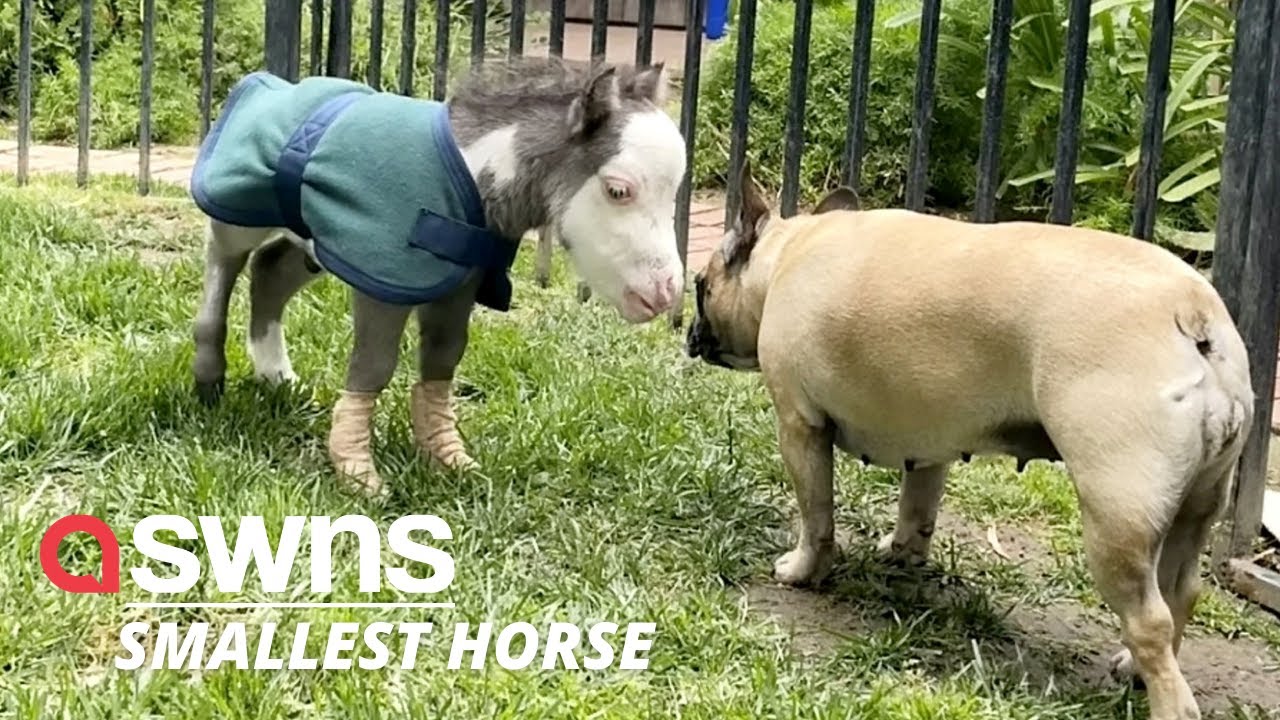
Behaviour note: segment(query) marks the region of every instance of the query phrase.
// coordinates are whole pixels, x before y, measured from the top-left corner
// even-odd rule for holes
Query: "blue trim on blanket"
[[[440,103],[435,106],[431,128],[435,144],[463,210],[467,227],[453,220],[454,227],[446,228],[442,222],[430,222],[430,216],[421,216],[410,238],[411,245],[463,264],[484,268],[486,272],[477,293],[477,302],[499,311],[509,310],[513,289],[507,272],[515,258],[519,243],[489,230],[481,196],[454,138],[446,104]],[[435,225],[444,232],[424,232],[424,221]]]
[[[275,77],[264,71],[257,71],[244,76],[231,90],[221,112],[201,146],[192,173],[190,185],[192,197],[196,204],[204,213],[221,222],[244,227],[282,227],[284,223],[278,213],[268,211],[264,212],[248,211],[224,207],[215,202],[209,194],[206,184],[205,171],[222,131],[241,97],[251,85],[264,84],[265,79]]]
[[[273,181],[278,205],[286,227],[302,238],[313,238],[313,234],[302,217],[302,188],[306,166],[323,135],[337,118],[353,103],[366,95],[358,92],[349,92],[331,98],[323,103],[306,118],[294,131],[277,159]]]
[[[431,126],[434,141],[450,177],[452,186],[458,194],[464,208],[466,222],[478,228],[486,228],[487,220],[479,191],[459,149],[454,139],[448,112],[448,105],[441,103],[434,106],[434,117]]]
[[[384,303],[400,305],[420,305],[434,301],[457,288],[473,268],[460,267],[453,270],[433,286],[426,288],[409,288],[392,284],[372,277],[328,250],[318,239],[314,244],[314,250],[319,261],[327,270],[345,281],[357,290]]]

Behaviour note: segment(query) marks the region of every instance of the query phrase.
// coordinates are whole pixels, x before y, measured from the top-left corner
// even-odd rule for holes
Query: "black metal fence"
[[[1260,525],[1277,354],[1277,284],[1280,280],[1280,0],[1239,0],[1216,244],[1214,279],[1248,343],[1258,405],[1217,564],[1222,576],[1247,595],[1280,606],[1280,581],[1268,589],[1260,570],[1245,561]],[[1176,0],[1152,0],[1152,27],[1145,94],[1145,109],[1131,234],[1151,240],[1154,228]],[[1060,124],[1058,128],[1050,221],[1064,225],[1072,222],[1091,5],[1090,0],[1069,0]],[[993,0],[986,70],[986,86],[973,221],[993,222],[1000,176],[999,154],[1014,0]],[[922,0],[919,45],[905,201],[909,209],[924,210],[942,0]],[[787,216],[797,211],[813,0],[796,0],[790,99],[786,121],[781,210]],[[851,57],[852,69],[843,178],[856,189],[865,147],[871,48],[875,19],[875,0],[849,0],[857,5]],[[353,0],[311,0],[309,73],[351,77]],[[736,25],[738,41],[731,133],[730,178],[739,175],[746,152],[757,0],[740,0]],[[289,79],[299,78],[303,0],[267,0],[264,22],[266,69]],[[688,1],[680,124],[691,166],[697,120],[703,18],[707,0]],[[18,182],[27,181],[32,102],[31,47],[33,0],[20,0]],[[154,0],[143,0],[138,190],[149,190],[151,92],[155,17]],[[82,0],[78,179],[83,185],[88,177],[93,0]],[[435,64],[431,97],[444,99],[448,88],[450,0],[435,0]],[[214,50],[214,0],[204,0],[201,107],[201,135],[209,129]],[[405,0],[397,92],[413,95],[417,0]],[[384,0],[370,0],[370,59],[366,82],[381,89]],[[653,51],[655,0],[641,0],[634,55],[638,64],[649,64]],[[471,63],[485,61],[487,0],[472,0]],[[591,56],[603,56],[606,52],[608,0],[593,0]],[[508,0],[511,20],[508,55],[524,53],[525,0]],[[679,195],[676,218],[681,255],[686,257],[693,178],[687,178]],[[565,0],[551,0],[549,54],[564,55]],[[726,218],[732,218],[739,200],[737,184],[729,182]],[[327,46],[321,47],[328,12]]]

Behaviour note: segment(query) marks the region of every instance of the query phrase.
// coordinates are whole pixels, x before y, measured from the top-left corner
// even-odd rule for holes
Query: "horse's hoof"
[[[213,381],[197,381],[195,387],[196,393],[200,402],[207,407],[211,407],[217,404],[224,393],[225,389],[225,379],[220,378]]]
[[[371,461],[359,459],[351,459],[338,463],[336,468],[341,484],[345,490],[372,499],[380,499],[386,497],[389,491]]]

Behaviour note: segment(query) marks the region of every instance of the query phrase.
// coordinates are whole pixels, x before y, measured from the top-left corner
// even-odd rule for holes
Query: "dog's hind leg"
[[[389,383],[398,364],[399,344],[411,307],[383,303],[353,289],[354,346],[350,357],[345,388],[333,409],[328,448],[331,461],[340,475],[355,489],[367,495],[376,496],[383,492],[383,484],[372,457],[371,446],[373,414],[377,398]]]
[[[223,393],[227,363],[226,358],[227,319],[230,300],[236,282],[251,252],[270,236],[271,231],[267,229],[236,227],[211,219],[206,228],[206,250],[202,297],[195,319],[193,336],[195,346],[193,369],[196,392],[203,403],[213,405]]]
[[[282,324],[286,304],[300,289],[323,272],[307,255],[306,250],[288,237],[282,237],[259,249],[250,262],[250,319],[247,348],[254,367],[255,376],[274,384],[296,380],[285,342]]]
[[[1194,720],[1201,717],[1195,699],[1176,661],[1175,646],[1178,625],[1173,611],[1161,591],[1157,564],[1164,539],[1161,534],[1168,525],[1167,513],[1176,511],[1173,503],[1164,503],[1174,474],[1164,475],[1169,465],[1156,459],[1148,463],[1126,464],[1124,468],[1097,469],[1081,468],[1073,471],[1080,497],[1085,550],[1090,569],[1102,598],[1120,619],[1123,641],[1135,662],[1136,669],[1147,688],[1152,720]]]
[[[781,453],[795,490],[800,514],[799,536],[795,548],[775,561],[774,577],[781,582],[794,585],[817,585],[824,579],[833,564],[835,555],[833,505],[833,439],[831,426],[814,427],[793,410],[777,406],[778,430]]]
[[[1213,524],[1225,500],[1225,494],[1230,484],[1233,470],[1229,467],[1225,472],[1218,469],[1203,475],[1193,486],[1174,519],[1161,548],[1158,570],[1158,581],[1162,595],[1171,612],[1174,626],[1173,649],[1175,655],[1179,652],[1185,628],[1193,613],[1201,590],[1200,556],[1206,545]],[[1112,671],[1119,679],[1128,680],[1134,673],[1132,654],[1127,648],[1115,655]]]
[[[894,532],[884,537],[879,543],[878,551],[893,561],[914,565],[922,564],[927,560],[949,464],[937,465],[905,471],[902,478],[898,503],[898,518]]]

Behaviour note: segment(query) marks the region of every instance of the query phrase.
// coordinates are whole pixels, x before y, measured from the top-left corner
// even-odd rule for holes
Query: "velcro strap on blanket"
[[[483,227],[478,227],[442,216],[430,210],[422,210],[409,238],[410,245],[461,265],[489,270],[505,271],[513,262],[518,249],[517,245]]]

